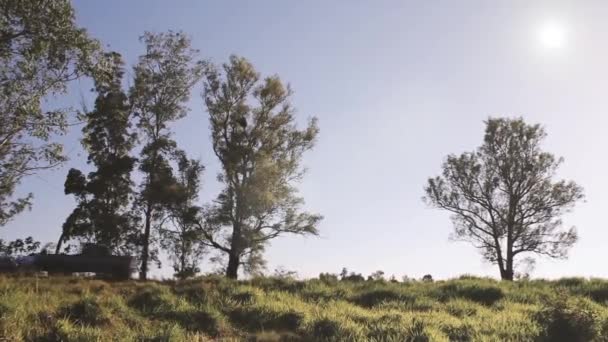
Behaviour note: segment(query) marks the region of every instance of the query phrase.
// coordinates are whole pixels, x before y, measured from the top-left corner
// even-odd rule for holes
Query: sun
[[[565,45],[566,41],[566,32],[565,28],[561,25],[555,22],[548,22],[540,27],[538,36],[541,44],[545,47],[550,48],[559,48]]]

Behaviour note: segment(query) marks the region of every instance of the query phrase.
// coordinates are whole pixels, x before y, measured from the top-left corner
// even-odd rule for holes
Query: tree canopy
[[[192,48],[190,40],[183,32],[169,32],[160,34],[146,33],[141,39],[146,46],[146,53],[140,57],[134,71],[134,84],[130,90],[129,98],[137,120],[138,135],[144,144],[140,155],[139,170],[144,176],[136,201],[136,206],[143,216],[144,225],[141,240],[142,251],[140,277],[146,280],[150,256],[155,257],[154,240],[154,234],[166,213],[168,200],[174,180],[173,169],[170,161],[178,154],[177,144],[171,136],[170,124],[186,116],[188,110],[186,103],[194,86],[201,78],[205,62],[197,58],[198,51]]]
[[[84,114],[85,125],[82,130],[83,134],[82,145],[88,153],[88,162],[96,168],[86,176],[79,170],[72,168],[68,173],[65,185],[65,193],[74,195],[78,202],[77,206],[65,221],[57,247],[59,253],[63,241],[75,239],[102,244],[116,252],[127,253],[134,248],[136,237],[133,227],[136,223],[136,219],[129,208],[133,194],[131,176],[136,160],[130,154],[135,142],[135,137],[131,129],[131,114],[127,97],[122,89],[123,69],[123,61],[118,53],[108,53],[106,56],[108,65],[112,66],[106,74],[97,78],[95,84],[95,90],[98,94],[94,110]]]
[[[312,118],[304,129],[298,129],[289,99],[292,92],[289,86],[285,86],[277,76],[262,78],[245,58],[234,56],[220,69],[212,65],[206,68],[204,78],[204,99],[209,114],[213,150],[220,162],[222,170],[217,177],[224,187],[212,206],[207,209],[205,222],[199,222],[208,245],[227,256],[226,276],[237,279],[239,266],[244,265],[247,271],[252,271],[263,265],[262,254],[266,243],[282,234],[316,235],[322,216],[301,210],[303,199],[297,195],[295,183],[305,174],[300,162],[304,153],[312,148],[319,130],[316,118]]]
[[[512,280],[514,275],[514,261],[523,254],[537,254],[555,258],[566,258],[568,249],[577,241],[577,234],[574,227],[566,229],[562,226],[561,216],[583,198],[583,189],[574,182],[562,180],[554,181],[556,171],[563,160],[543,151],[540,146],[546,134],[541,125],[528,125],[521,119],[494,118],[487,121],[484,142],[476,151],[448,156],[442,167],[442,175],[429,179],[425,190],[427,203],[435,207],[450,211],[455,228],[454,238],[468,241],[481,250],[485,259],[498,265],[502,279]]]
[[[64,93],[68,82],[83,75],[101,72],[101,65],[96,62],[100,51],[98,42],[90,38],[84,29],[76,26],[73,9],[69,0],[48,1],[44,0],[0,0],[0,76],[0,226],[4,226],[16,215],[31,205],[32,194],[17,199],[12,198],[17,186],[23,178],[41,169],[53,167],[65,161],[61,145],[50,140],[54,135],[64,133],[68,125],[68,115],[71,111],[66,108],[43,108],[42,101],[47,95]]]

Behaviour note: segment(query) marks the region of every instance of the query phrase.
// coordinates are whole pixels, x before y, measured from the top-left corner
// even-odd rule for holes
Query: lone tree
[[[288,101],[292,91],[275,76],[269,77],[262,80],[251,64],[244,58],[231,56],[230,61],[223,65],[223,72],[212,66],[207,67],[204,77],[204,98],[209,114],[213,149],[220,162],[222,170],[218,177],[225,186],[208,212],[205,221],[198,221],[207,243],[227,257],[226,277],[237,279],[239,267],[243,265],[250,272],[263,263],[262,255],[265,245],[272,239],[282,234],[317,235],[317,225],[323,217],[300,210],[304,200],[297,196],[297,190],[293,183],[302,177],[301,159],[304,152],[312,148],[319,130],[314,117],[303,130],[297,129],[292,107]]]
[[[85,74],[95,73],[96,59],[100,51],[98,42],[90,38],[84,30],[76,25],[72,6],[69,0],[56,0],[52,1],[40,0],[0,0],[0,76],[0,227],[5,226],[14,216],[31,206],[32,193],[20,198],[13,198],[16,188],[23,178],[41,169],[51,168],[66,160],[61,145],[51,141],[55,134],[63,134],[67,130],[69,109],[61,108],[42,108],[42,102],[46,96],[66,93],[67,83]]]
[[[514,280],[514,261],[522,254],[534,254],[557,258],[566,258],[568,249],[578,240],[575,228],[563,229],[560,217],[571,209],[577,201],[583,198],[583,189],[572,181],[553,181],[556,170],[563,160],[541,150],[541,143],[547,134],[540,125],[528,125],[521,119],[491,119],[487,121],[483,145],[474,152],[463,153],[459,156],[450,155],[444,163],[442,176],[428,179],[425,201],[435,207],[451,212],[455,230],[455,238],[468,241],[481,250],[485,259],[498,265],[502,280]]]

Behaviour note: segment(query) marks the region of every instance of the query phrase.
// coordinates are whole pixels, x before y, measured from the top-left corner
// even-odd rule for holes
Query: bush
[[[147,284],[146,286],[138,288],[135,294],[134,293],[128,301],[128,305],[138,310],[145,315],[158,316],[171,311],[176,311],[180,305],[187,303],[187,301],[183,299],[179,299],[170,292],[168,287],[155,284]]]
[[[341,278],[342,281],[357,282],[361,282],[365,281],[365,279],[363,275],[352,272],[348,275]]]
[[[465,323],[459,322],[455,324],[443,324],[441,329],[448,337],[450,341],[456,341],[460,342],[475,341],[477,336],[475,327],[469,323]]]
[[[229,313],[230,318],[233,323],[248,330],[253,332],[269,330],[288,331],[294,331],[298,329],[303,322],[305,318],[304,314],[293,311],[273,311],[263,307],[249,307],[239,306]]]
[[[354,302],[359,305],[370,308],[385,302],[403,302],[412,303],[415,301],[415,297],[390,289],[379,289],[363,293],[354,299]]]
[[[338,321],[332,320],[326,318],[315,322],[312,329],[312,337],[320,339],[331,339],[339,336],[340,330],[340,324]]]
[[[444,307],[447,312],[455,317],[462,318],[466,317],[473,316],[478,312],[478,305],[472,302],[460,299],[458,299],[447,302]]]
[[[468,281],[466,282],[457,282],[449,283],[440,287],[440,292],[439,296],[445,300],[452,298],[462,297],[462,298],[471,300],[478,303],[486,305],[491,305],[500,300],[505,296],[501,288],[492,285],[488,285],[481,282],[472,282]]]
[[[75,303],[65,307],[61,310],[60,315],[64,317],[72,322],[84,325],[97,326],[105,324],[109,321],[109,317],[99,305],[95,298],[86,297]]]
[[[338,317],[327,317],[320,317],[311,323],[305,332],[304,340],[309,341],[364,341],[368,340],[362,327],[356,323],[344,316]]]
[[[569,287],[576,287],[584,285],[586,283],[586,279],[581,277],[563,277],[554,282],[556,286]]]
[[[608,300],[608,283],[605,281],[594,279],[586,283],[577,294],[582,295],[588,295],[592,299],[597,302],[601,304],[605,304]]]
[[[544,329],[542,337],[544,341],[570,341],[574,342],[579,341],[591,341],[599,337],[600,328],[598,312],[591,304],[582,299],[573,299],[561,296],[556,296],[550,301],[546,302],[544,307],[536,315],[536,320]]]
[[[344,300],[349,296],[350,292],[348,288],[343,287],[329,286],[324,283],[311,281],[299,294],[302,298],[309,301],[320,302],[327,302],[333,300]]]
[[[320,273],[319,276],[319,280],[324,283],[330,285],[334,285],[338,283],[338,277],[336,274],[326,273]]]
[[[220,314],[213,310],[188,310],[184,311],[175,311],[166,313],[161,317],[165,320],[172,321],[179,324],[180,326],[189,331],[198,332],[204,332],[209,335],[214,337],[218,336],[223,328],[222,319]]]

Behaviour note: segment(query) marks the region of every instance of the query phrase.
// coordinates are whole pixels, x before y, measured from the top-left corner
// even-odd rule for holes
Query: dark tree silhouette
[[[130,131],[130,115],[127,97],[122,89],[123,63],[119,53],[107,53],[106,58],[109,72],[95,78],[95,90],[98,94],[93,111],[87,112],[84,116],[86,124],[82,131],[84,136],[81,142],[88,155],[88,163],[95,166],[95,170],[86,176],[78,169],[70,169],[65,182],[65,193],[74,195],[78,204],[63,225],[62,232],[56,247],[56,253],[59,253],[63,242],[73,239],[101,244],[120,254],[129,252],[134,246],[136,235],[134,230],[135,218],[129,209],[132,187],[131,174],[136,160],[130,154],[135,138]]]

